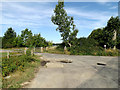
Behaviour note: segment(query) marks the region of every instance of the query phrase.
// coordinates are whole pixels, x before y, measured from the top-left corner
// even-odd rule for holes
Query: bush
[[[105,50],[101,51],[103,50],[97,52],[98,57],[99,56],[118,56],[118,51],[116,50],[117,51],[112,50],[108,50],[104,51]]]
[[[27,48],[26,54],[27,56],[31,56],[31,48],[29,48],[28,50]]]
[[[5,76],[9,75],[10,73],[15,71],[18,70],[24,71],[24,70],[28,63],[33,62],[31,61],[35,61],[36,60],[31,57],[26,55],[21,55],[23,56],[17,56],[11,57],[8,59],[5,57],[2,58],[2,75]]]

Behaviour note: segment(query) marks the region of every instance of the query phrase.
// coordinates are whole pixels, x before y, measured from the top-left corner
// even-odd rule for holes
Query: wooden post
[[[46,52],[48,49],[48,47],[46,47]]]
[[[41,53],[43,52],[43,47],[40,47]]]
[[[9,59],[10,55],[9,54],[9,50],[7,53],[7,59]]]
[[[35,51],[35,46],[34,48],[34,53]]]
[[[24,54],[26,55],[27,48],[25,46]]]
[[[66,53],[67,49],[65,45],[64,49],[64,53]]]
[[[31,56],[33,56],[34,52],[33,54],[33,50],[31,50]]]
[[[65,52],[67,49],[65,45],[64,50]]]

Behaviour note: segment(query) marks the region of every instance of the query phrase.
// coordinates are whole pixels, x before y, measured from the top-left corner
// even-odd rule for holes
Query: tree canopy
[[[11,27],[9,28],[8,29],[5,33],[2,39],[3,43],[2,41],[2,46],[6,48],[8,47],[9,48],[14,47],[13,42],[16,37],[16,33]]]
[[[51,46],[52,44],[52,42],[44,40],[46,39],[40,36],[42,35],[38,34],[35,34],[33,35],[31,30],[30,30],[26,28],[26,29],[21,31],[21,35],[16,36],[16,32],[11,28],[8,28],[8,29],[5,33],[2,39],[3,43],[2,41],[2,47],[4,48],[19,47],[42,47]]]
[[[99,28],[92,31],[92,33],[87,37],[90,38],[95,39],[99,45],[99,46],[104,47],[104,45],[107,45],[107,48],[113,48],[114,45],[118,45],[116,46],[119,47],[118,44],[120,44],[120,21],[118,17],[112,17],[108,20],[107,24],[108,25],[103,28]],[[114,32],[115,30],[117,33],[117,39],[115,40],[113,40]]]
[[[61,34],[62,39],[65,44],[70,46],[70,48],[73,44],[74,46],[74,40],[75,42],[78,31],[75,27],[74,21],[73,17],[67,15],[67,13],[64,9],[64,2],[62,2],[58,1],[58,5],[56,5],[54,12],[55,15],[52,15],[51,20],[54,24],[58,26],[56,30],[60,30],[59,31]]]

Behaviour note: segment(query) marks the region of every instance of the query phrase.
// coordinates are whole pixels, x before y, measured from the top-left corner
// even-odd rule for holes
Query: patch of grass
[[[65,53],[63,48],[59,48],[49,47],[47,51],[44,47],[43,49],[43,53],[48,53],[61,54],[66,54],[64,53],[69,54],[67,51]],[[41,53],[39,52],[41,52],[40,48],[36,48],[35,52]]]
[[[59,54],[65,54],[64,51],[61,51],[57,49],[51,50],[51,49],[44,52],[50,53]]]

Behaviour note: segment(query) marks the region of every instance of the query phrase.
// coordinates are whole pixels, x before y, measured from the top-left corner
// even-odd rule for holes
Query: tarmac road
[[[80,56],[68,55],[56,54],[40,53],[36,53],[36,55],[40,55],[44,56],[42,58],[47,61],[51,61],[48,63],[52,63],[52,67],[49,65],[48,67],[44,67],[40,68],[40,69],[33,80],[25,87],[28,88],[118,88],[118,57],[98,56]],[[59,62],[57,61],[67,60],[72,61],[72,63],[67,63]],[[107,64],[105,65],[97,65],[98,61],[100,63]]]

